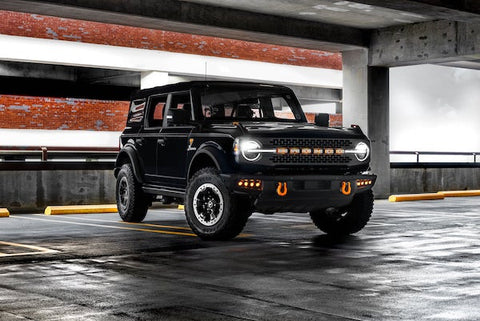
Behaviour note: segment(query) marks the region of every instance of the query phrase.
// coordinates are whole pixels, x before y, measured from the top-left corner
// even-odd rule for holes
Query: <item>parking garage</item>
[[[478,202],[479,188],[475,95],[478,64],[478,12],[475,4],[440,1],[307,1],[295,4],[278,1],[167,1],[125,2],[120,6],[112,2],[15,0],[1,3],[0,41],[4,49],[0,54],[0,134],[0,262],[2,266],[0,319],[63,320],[67,319],[98,320],[236,320],[372,320],[478,320]],[[238,237],[227,241],[201,241],[187,223],[182,200],[169,204],[153,203],[142,223],[123,222],[116,212],[114,164],[119,150],[119,137],[127,119],[130,98],[139,90],[186,81],[245,81],[287,86],[293,90],[311,124],[318,113],[328,114],[330,127],[358,125],[371,140],[370,168],[378,176],[374,186],[375,204],[370,222],[359,233],[340,237],[321,233],[305,213],[252,214]]]

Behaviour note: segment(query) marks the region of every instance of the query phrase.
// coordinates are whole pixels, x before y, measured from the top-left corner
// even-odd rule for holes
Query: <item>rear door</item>
[[[157,151],[158,141],[160,138],[163,124],[163,120],[166,108],[168,96],[166,93],[162,95],[157,95],[149,97],[147,104],[147,115],[145,118],[144,129],[141,136],[136,143],[144,170],[144,179],[146,183],[159,184],[160,180],[157,170]]]

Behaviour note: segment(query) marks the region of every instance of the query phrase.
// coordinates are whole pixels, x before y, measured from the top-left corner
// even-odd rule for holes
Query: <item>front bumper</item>
[[[370,174],[348,175],[294,175],[282,176],[260,175],[236,174],[222,174],[222,177],[226,184],[234,194],[248,196],[253,203],[256,211],[264,213],[283,212],[306,212],[334,207],[343,207],[349,205],[352,201],[355,195],[361,193],[371,190],[376,180],[376,175]],[[261,188],[249,188],[238,185],[240,180],[255,181],[253,182],[261,181]]]

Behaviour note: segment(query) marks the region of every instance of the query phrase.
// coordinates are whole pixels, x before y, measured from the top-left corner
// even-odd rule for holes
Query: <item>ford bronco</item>
[[[236,237],[242,230],[253,211],[263,213],[288,212],[309,213],[314,224],[327,234],[344,235],[358,232],[368,223],[373,209],[373,197],[372,188],[377,177],[369,172],[370,142],[357,125],[347,128],[328,128],[328,115],[318,114],[313,125],[308,123],[299,103],[292,90],[284,86],[252,83],[205,81],[193,81],[140,90],[132,98],[126,126],[120,138],[121,149],[115,164],[116,196],[119,214],[125,222],[141,222],[154,201],[184,203],[186,218],[191,229],[202,239],[223,240]]]

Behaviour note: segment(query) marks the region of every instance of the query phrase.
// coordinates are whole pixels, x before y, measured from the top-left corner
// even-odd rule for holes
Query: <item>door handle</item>
[[[166,139],[164,138],[160,138],[157,140],[157,144],[159,144],[161,146],[165,146],[166,144]]]

